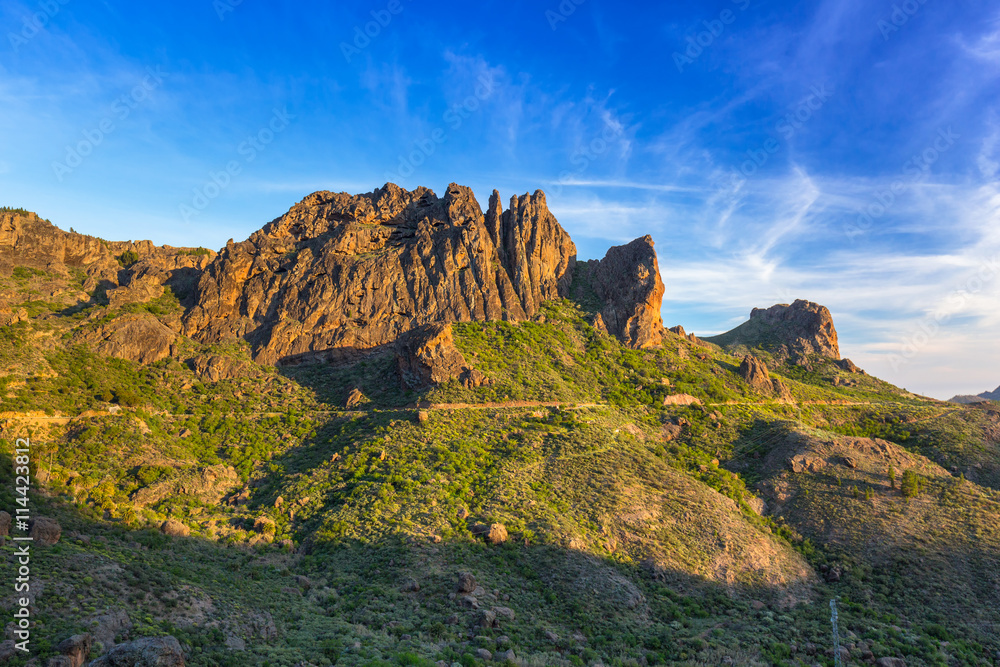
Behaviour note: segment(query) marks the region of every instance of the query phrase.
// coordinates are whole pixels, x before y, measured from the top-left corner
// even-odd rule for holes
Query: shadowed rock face
[[[636,349],[653,347],[662,344],[664,329],[660,311],[665,290],[659,271],[657,257],[652,238],[647,235],[626,245],[611,248],[604,259],[599,262],[592,262],[591,281],[596,294],[606,303],[594,324],[620,339],[625,344]]]
[[[567,296],[575,264],[576,246],[548,210],[543,192],[511,198],[510,209],[502,211],[498,192],[494,192],[485,215],[470,189],[452,184],[441,199],[425,187],[409,192],[389,183],[375,192],[354,196],[324,192],[315,193],[242,243],[229,243],[203,273],[197,287],[194,305],[184,319],[184,332],[206,343],[241,337],[253,344],[255,360],[261,363],[291,363],[317,358],[332,358],[389,344],[406,332],[424,324],[482,320],[527,320],[535,315],[543,301]]]
[[[797,300],[791,305],[776,305],[766,309],[753,309],[749,321],[726,333],[706,340],[730,349],[740,346],[767,349],[780,358],[798,357],[804,355],[815,354],[836,360],[840,359],[838,339],[830,311],[826,307],[804,300]]]
[[[192,254],[193,248],[174,248],[170,246],[156,247],[149,241],[113,242],[108,244],[116,257],[127,252],[133,253],[139,258],[136,263],[119,273],[120,286],[107,292],[107,297],[112,308],[116,308],[132,303],[143,303],[162,297],[167,287],[171,288],[176,295],[183,296],[193,293],[201,274],[215,256],[214,252],[207,251],[203,254]]]

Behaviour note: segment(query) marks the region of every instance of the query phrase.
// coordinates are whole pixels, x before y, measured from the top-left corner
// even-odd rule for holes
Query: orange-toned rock
[[[639,349],[662,345],[664,328],[660,311],[665,290],[659,271],[657,258],[652,238],[645,236],[626,245],[611,248],[604,259],[599,262],[591,262],[590,280],[594,291],[606,303],[594,325],[621,340],[627,346]]]
[[[337,359],[391,343],[405,333],[424,324],[492,320],[526,321],[536,314],[542,302],[567,295],[575,264],[576,247],[548,210],[543,192],[512,198],[510,209],[502,213],[496,191],[485,216],[470,189],[452,184],[441,199],[424,187],[410,192],[389,183],[369,194],[353,195],[316,192],[242,243],[229,243],[209,265],[198,284],[194,306],[185,318],[184,332],[206,343],[241,337],[252,343],[255,360],[262,363],[295,363],[301,360]]]

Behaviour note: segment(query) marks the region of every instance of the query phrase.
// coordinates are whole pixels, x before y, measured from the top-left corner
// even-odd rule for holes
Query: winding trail
[[[505,401],[478,403],[424,403],[402,407],[376,410],[297,410],[300,414],[317,415],[366,415],[376,412],[411,412],[420,410],[441,411],[508,409],[559,408],[569,410],[577,410],[609,407],[609,403],[578,403],[570,401]],[[89,410],[74,416],[50,415],[40,412],[0,412],[0,422],[9,420],[38,425],[66,425],[81,419],[131,414],[126,411],[114,412]],[[804,401],[797,403],[777,404],[765,401],[759,402],[748,401],[744,402],[731,401],[722,403],[702,403],[705,408],[718,408],[742,406],[768,406],[781,405],[800,408],[813,406],[844,407],[882,406],[887,407],[915,407],[908,404],[891,402]],[[226,413],[230,417],[282,417],[288,412],[252,412]],[[917,419],[909,423],[917,423],[963,410],[962,406],[943,408],[939,413]],[[160,416],[178,419],[196,417],[205,415],[192,413],[154,413]],[[691,406],[670,406],[682,408]]]

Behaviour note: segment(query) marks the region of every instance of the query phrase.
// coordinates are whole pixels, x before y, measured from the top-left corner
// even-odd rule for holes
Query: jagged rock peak
[[[749,385],[759,390],[765,388],[769,389],[771,382],[769,371],[765,363],[756,357],[747,354],[743,359],[740,367],[738,373]]]
[[[765,309],[755,308],[751,313],[749,321],[726,333],[706,340],[728,349],[740,347],[766,349],[780,359],[795,358],[813,354],[837,360],[841,359],[837,334],[830,311],[824,306],[805,300],[796,300],[792,305],[781,304]]]
[[[507,319],[515,322],[532,318],[545,300],[567,296],[575,267],[576,248],[549,210],[542,191],[511,198],[510,209],[503,211],[496,191],[485,214],[470,189],[452,183],[441,198],[425,187],[407,191],[391,183],[362,196],[327,192],[314,193],[241,243],[229,243],[201,276],[194,306],[185,318],[185,333],[208,343],[240,336],[252,343],[256,360],[263,363],[290,363],[311,358],[331,358],[392,343],[402,334],[424,324]]]
[[[591,283],[597,295],[605,304],[594,324],[620,339],[625,344],[636,349],[653,347],[662,344],[664,332],[661,310],[665,288],[659,272],[657,256],[652,238],[647,235],[628,244],[611,248],[604,259],[598,262],[591,262]]]

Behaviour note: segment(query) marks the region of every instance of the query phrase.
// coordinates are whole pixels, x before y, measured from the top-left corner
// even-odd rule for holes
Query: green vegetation
[[[128,250],[118,255],[116,259],[123,267],[128,268],[137,263],[141,258],[137,252],[132,250]]]
[[[177,253],[181,255],[192,256],[208,256],[212,254],[211,251],[202,247],[197,247],[199,248],[182,250]]]
[[[36,605],[42,663],[64,637],[91,630],[104,613],[125,609],[132,624],[131,637],[170,634],[181,642],[189,665],[484,665],[476,650],[511,651],[525,665],[827,665],[829,598],[840,597],[842,635],[856,665],[872,657],[904,657],[907,665],[992,665],[997,650],[1000,495],[996,408],[950,406],[922,400],[869,376],[850,375],[824,359],[811,359],[808,368],[769,362],[794,399],[786,402],[754,390],[738,374],[739,358],[673,335],[660,350],[630,351],[589,325],[594,302],[578,282],[574,301],[549,302],[536,322],[456,323],[455,345],[492,383],[471,390],[453,381],[421,395],[401,389],[391,351],[347,363],[272,369],[254,365],[246,342],[208,346],[180,337],[170,357],[144,366],[94,353],[85,335],[126,315],[151,316],[175,325],[184,308],[175,294],[116,309],[69,290],[59,299],[30,293],[40,282],[66,279],[19,267],[5,287],[29,320],[0,329],[0,412],[7,413],[0,449],[10,453],[14,437],[32,435],[34,473],[48,488],[31,499],[37,512],[58,518],[64,529],[59,546],[37,549],[33,567],[46,586]],[[215,383],[193,369],[212,357],[241,370]],[[13,507],[10,455],[0,453],[0,505]],[[460,571],[475,575],[477,609],[455,589]],[[183,523],[191,536],[170,538],[158,530],[167,518]],[[481,527],[502,523],[508,541],[487,545]],[[348,412],[344,401],[355,387],[369,400]],[[664,401],[678,393],[698,399],[688,406]],[[0,576],[12,577],[14,561],[0,558]],[[480,613],[497,609],[495,624]]]
[[[919,495],[922,489],[924,483],[921,477],[911,470],[906,470],[903,474],[900,487],[901,492],[904,497],[913,498]]]

